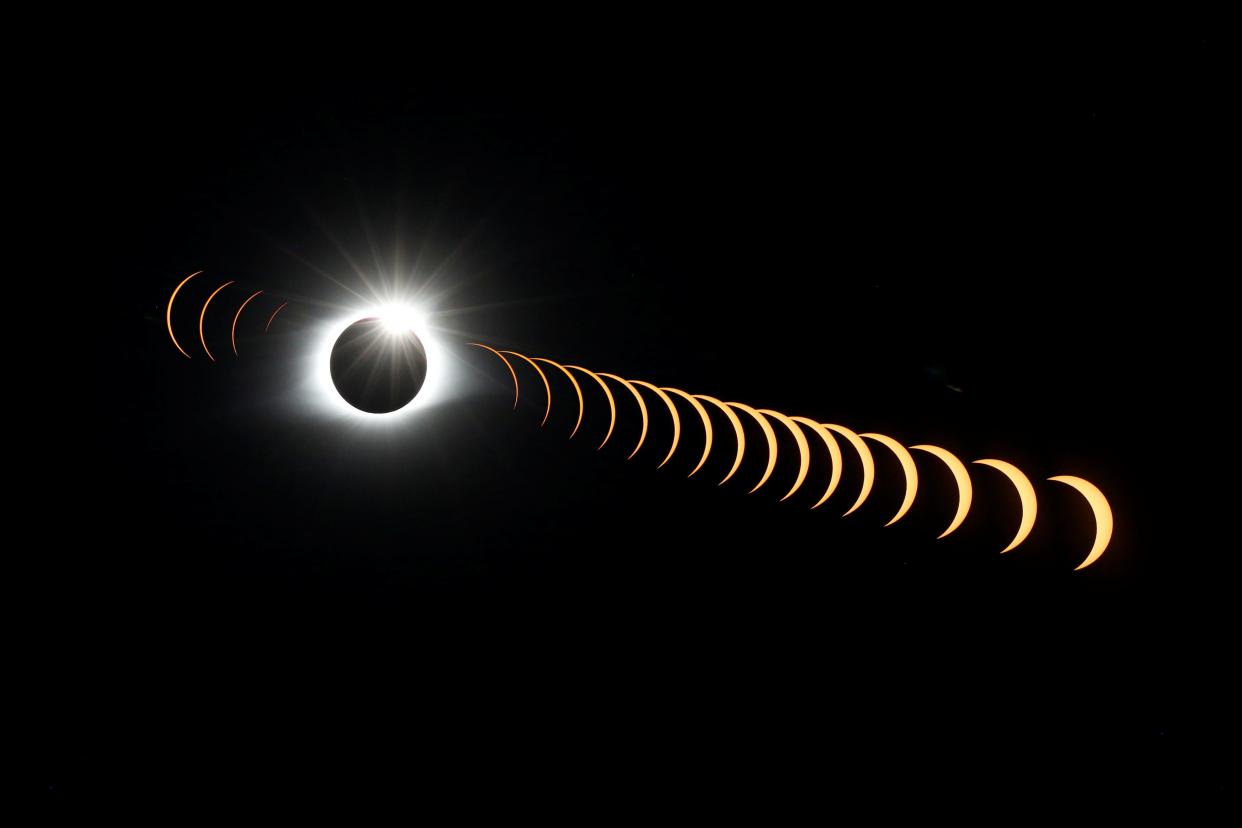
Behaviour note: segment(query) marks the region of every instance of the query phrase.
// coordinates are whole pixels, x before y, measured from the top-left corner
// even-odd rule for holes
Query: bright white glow
[[[322,326],[316,347],[312,349],[308,371],[312,405],[322,413],[372,425],[397,425],[446,399],[453,384],[455,371],[446,349],[428,321],[430,315],[416,307],[396,303],[360,309],[332,320]],[[376,414],[362,411],[353,407],[339,394],[331,377],[330,360],[333,347],[342,333],[354,323],[366,318],[379,318],[389,330],[400,331],[412,330],[424,345],[427,357],[427,373],[423,386],[412,401],[396,411]]]
[[[378,307],[372,315],[378,317],[385,329],[393,333],[401,333],[412,330],[421,337],[424,330],[428,327],[427,321],[427,315],[418,309],[408,305],[390,304]]]

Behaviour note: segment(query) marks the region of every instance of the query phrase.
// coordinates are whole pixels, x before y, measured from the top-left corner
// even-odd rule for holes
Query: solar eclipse
[[[334,386],[344,400],[361,411],[374,414],[384,414],[399,410],[412,401],[422,388],[427,374],[427,356],[425,347],[416,333],[398,320],[370,316],[353,323],[338,336],[331,352],[330,371]]]
[[[582,387],[572,371],[592,377],[602,390],[609,406],[609,425],[599,449],[607,443],[617,420],[617,404],[605,378],[629,390],[640,415],[638,441],[626,459],[636,456],[649,435],[650,415],[640,387],[657,396],[669,413],[672,441],[658,468],[672,460],[682,436],[681,417],[670,393],[691,405],[704,427],[704,449],[690,477],[707,461],[713,446],[713,425],[700,400],[711,402],[728,417],[737,439],[733,465],[721,483],[728,481],[738,469],[748,448],[736,411],[750,416],[760,428],[766,440],[766,467],[749,493],[757,492],[771,477],[778,463],[778,444],[772,422],[780,423],[792,435],[798,449],[799,465],[796,479],[781,500],[789,500],[807,479],[812,453],[804,427],[818,435],[827,450],[833,470],[826,491],[811,508],[817,508],[833,494],[841,478],[842,454],[832,431],[844,438],[858,455],[861,475],[858,496],[845,515],[853,514],[869,498],[877,476],[874,459],[863,437],[886,446],[899,460],[904,480],[904,497],[886,526],[896,523],[912,508],[919,490],[918,467],[906,446],[888,435],[871,432],[859,434],[844,426],[711,397],[599,371],[477,343],[469,343],[500,358],[514,384],[514,408],[520,399],[520,384],[514,360],[536,372],[544,391],[542,426],[547,424],[552,409],[553,387],[540,363],[551,366],[567,379],[576,397],[577,414],[570,438],[581,428],[586,408]],[[312,374],[319,401],[330,398],[337,409],[366,418],[395,414],[408,408],[424,391],[434,363],[442,359],[429,357],[427,314],[409,305],[391,304],[355,313],[325,329],[327,335],[312,356]],[[1089,502],[1095,524],[1094,544],[1077,569],[1089,567],[1102,556],[1112,537],[1113,517],[1107,498],[1095,485],[1079,477],[1062,475],[1047,478],[1074,488]],[[1001,552],[1009,552],[1022,544],[1034,528],[1038,505],[1036,492],[1027,475],[1011,463],[993,458],[973,461],[1000,471],[1017,489],[1021,510],[1018,532]],[[933,455],[950,468],[957,492],[957,511],[939,539],[953,533],[966,518],[974,491],[967,468],[952,452],[925,444],[909,447]],[[183,278],[170,295],[165,321],[172,344],[184,356],[189,356],[175,336],[171,308],[181,288],[200,271]],[[199,337],[205,354],[215,363],[204,333],[204,321],[212,299],[234,282],[230,279],[210,293],[199,312]],[[236,357],[236,328],[243,309],[264,291],[258,290],[242,301],[233,316],[229,339]],[[286,303],[279,305],[269,318],[264,332]]]

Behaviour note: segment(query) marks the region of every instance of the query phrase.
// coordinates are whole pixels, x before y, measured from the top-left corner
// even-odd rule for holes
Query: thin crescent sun
[[[530,364],[539,376],[545,388],[546,398],[545,413],[539,427],[543,427],[549,418],[552,399],[552,395],[551,388],[546,376],[543,371],[535,361],[524,355],[515,351],[507,350],[501,353],[515,356]]]
[[[640,380],[632,380],[633,384],[642,386],[654,392],[666,405],[671,415],[673,427],[673,435],[671,445],[667,455],[656,468],[662,468],[672,457],[680,440],[681,432],[680,418],[675,406],[672,401],[662,389],[648,382]]]
[[[1082,563],[1075,567],[1075,571],[1083,569],[1096,562],[1103,554],[1110,542],[1114,526],[1113,516],[1110,504],[1098,487],[1086,480],[1075,476],[1064,475],[1047,478],[1051,481],[1059,482],[1069,486],[1077,491],[1086,499],[1092,510],[1096,521],[1096,534],[1094,542],[1087,556]]]
[[[713,440],[713,429],[707,411],[696,397],[678,388],[664,387],[664,391],[678,395],[687,401],[696,411],[700,417],[704,427],[705,437],[705,445],[701,456],[697,464],[687,477],[693,476],[705,463],[710,453]]]
[[[795,494],[805,481],[809,469],[810,457],[809,445],[802,431],[792,419],[782,413],[769,409],[760,409],[758,413],[775,418],[788,428],[793,435],[798,446],[800,462],[798,475],[790,490],[781,498],[782,502]]]
[[[793,416],[789,418],[795,422],[811,428],[821,438],[828,450],[832,464],[831,478],[825,492],[821,497],[811,508],[816,509],[825,502],[835,491],[839,483],[842,472],[843,463],[840,448],[832,433],[819,423],[803,416]]]
[[[901,519],[912,506],[917,492],[918,484],[917,468],[912,457],[907,449],[896,440],[886,435],[875,433],[864,433],[859,436],[874,440],[890,449],[897,457],[901,465],[905,479],[905,493],[904,498],[896,514],[885,526],[889,526]]]
[[[204,333],[204,322],[207,309],[209,305],[216,295],[229,285],[234,284],[234,280],[231,280],[217,287],[209,296],[205,302],[200,312],[199,328],[200,340],[201,344],[211,361],[215,361],[206,343]]]
[[[822,423],[823,427],[842,435],[851,445],[859,456],[862,468],[862,482],[857,500],[842,516],[847,516],[855,511],[865,502],[872,490],[874,484],[875,472],[874,459],[868,447],[858,434],[847,428],[836,424]]]
[[[1001,550],[1002,554],[1012,550],[1022,543],[1029,535],[1033,528],[1037,512],[1037,501],[1035,491],[1030,481],[1024,473],[1014,465],[1002,460],[990,459],[980,459],[972,462],[996,469],[1005,475],[1013,484],[1019,495],[1021,510],[1021,517],[1017,533],[1007,547]]]
[[[547,358],[535,357],[535,361],[546,363],[555,367],[565,374],[573,386],[576,393],[578,404],[578,414],[576,423],[569,436],[569,440],[573,438],[580,426],[584,415],[584,402],[581,388],[576,379],[563,365]]]
[[[963,522],[969,511],[973,497],[973,487],[966,467],[960,459],[945,449],[934,445],[923,444],[910,447],[928,453],[938,458],[949,468],[955,480],[958,491],[958,504],[956,512],[947,529],[936,538],[942,539],[956,530]]]
[[[182,348],[174,334],[171,319],[172,306],[179,292],[186,283],[195,276],[205,272],[200,270],[190,274],[177,285],[170,296],[166,310],[166,324],[169,335],[175,347],[187,358],[191,358],[189,354]]]
[[[265,334],[269,331],[272,323],[280,312],[288,305],[288,300],[280,305],[274,310],[265,326]]]
[[[633,451],[627,456],[627,460],[632,459],[644,443],[648,429],[648,412],[644,401],[641,395],[631,382],[614,374],[599,372],[600,376],[615,380],[628,389],[635,398],[640,410],[641,418],[641,431],[639,439]]]
[[[512,365],[503,353],[489,346],[479,343],[469,343],[470,345],[484,349],[496,355],[505,365],[509,371],[513,380],[515,389],[514,408],[516,409],[518,402],[520,390],[518,378]]]
[[[610,412],[610,418],[609,427],[603,440],[596,450],[602,449],[604,445],[608,442],[614,430],[616,419],[616,406],[614,397],[610,389],[600,376],[594,372],[581,366],[575,365],[566,365],[568,369],[580,371],[590,377],[599,384],[608,401]]]
[[[729,402],[725,404],[747,413],[753,417],[762,429],[767,442],[768,450],[768,462],[764,473],[760,480],[748,493],[753,493],[765,484],[775,468],[778,449],[774,431],[770,423],[765,416],[761,414],[755,409],[743,403]]]
[[[231,329],[231,345],[236,357],[238,354],[235,338],[235,334],[237,323],[242,311],[253,299],[265,291],[259,290],[246,299],[241,305],[234,316]]]
[[[720,409],[729,420],[734,430],[736,441],[736,451],[734,461],[729,471],[718,485],[722,485],[730,479],[739,468],[745,451],[745,435],[740,420],[732,409],[719,399],[708,395],[699,394],[694,396],[699,399],[708,401]]]

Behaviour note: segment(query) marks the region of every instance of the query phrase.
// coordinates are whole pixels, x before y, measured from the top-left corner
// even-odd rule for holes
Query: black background
[[[36,785],[48,802],[239,795],[460,791],[461,802],[589,800],[606,812],[666,799],[678,808],[836,808],[845,801],[970,804],[997,792],[1011,806],[1074,795],[1110,802],[1208,801],[1228,795],[1225,582],[1214,520],[1225,497],[1207,475],[1226,409],[1216,404],[1229,313],[1218,298],[1224,218],[1221,53],[1209,36],[906,39],[783,32],[575,48],[396,50],[390,43],[272,53],[261,42],[192,61],[175,48],[121,57],[65,104],[79,131],[57,153],[74,169],[99,289],[81,307],[91,326],[85,405],[74,400],[36,488],[59,505],[36,555],[30,645],[38,666]],[[633,413],[602,452],[600,403],[590,398],[581,436],[565,441],[574,414],[562,388],[546,428],[533,376],[515,413],[500,363],[463,345],[469,338],[686,389],[1017,463],[1038,483],[1040,515],[1028,544],[999,557],[1017,522],[1015,497],[999,475],[975,466],[976,507],[958,535],[935,542],[954,508],[948,474],[920,458],[924,494],[904,522],[882,528],[900,499],[898,466],[878,448],[878,487],[865,508],[843,520],[856,480],[811,514],[822,468],[794,501],[778,503],[788,464],[755,496],[760,451],[721,489],[726,450],[690,481],[696,437],[657,472],[669,434],[654,407],[651,444],[627,463]],[[313,412],[297,392],[316,319],[363,285],[353,268],[430,289],[467,380],[458,395],[398,431],[379,434]],[[243,332],[239,360],[180,357],[162,329],[166,296],[181,277],[201,268],[177,323],[195,347],[193,310],[219,280],[258,290],[292,301],[269,336]],[[1118,522],[1113,544],[1097,566],[1073,573],[1091,543],[1090,510],[1071,492],[1040,479],[1080,473],[1107,492]]]

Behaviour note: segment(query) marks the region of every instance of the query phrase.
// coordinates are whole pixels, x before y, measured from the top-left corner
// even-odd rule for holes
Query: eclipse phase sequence
[[[658,466],[663,467],[673,456],[682,438],[681,417],[673,398],[690,405],[704,428],[704,446],[690,477],[701,469],[712,451],[714,429],[705,402],[727,417],[736,441],[732,467],[718,485],[723,485],[737,472],[748,447],[739,414],[744,414],[761,428],[766,442],[767,462],[763,475],[749,492],[755,493],[770,479],[779,457],[774,423],[789,431],[797,445],[799,461],[798,477],[780,500],[789,500],[807,479],[812,454],[810,437],[817,437],[827,451],[833,468],[827,488],[811,508],[818,508],[834,493],[841,479],[843,455],[835,434],[843,438],[858,457],[862,477],[857,498],[843,515],[853,514],[867,499],[875,482],[876,468],[867,439],[896,455],[906,484],[903,502],[886,526],[896,523],[912,508],[919,490],[919,472],[911,449],[934,456],[952,471],[959,502],[951,521],[938,539],[952,534],[965,520],[972,504],[974,488],[967,465],[948,449],[926,444],[908,446],[887,435],[872,432],[858,433],[844,426],[716,398],[559,362],[475,342],[469,344],[493,353],[504,364],[514,384],[514,408],[519,403],[520,381],[514,364],[522,364],[537,374],[546,398],[541,426],[547,423],[553,400],[552,384],[540,364],[554,368],[572,387],[577,403],[577,417],[570,439],[580,430],[586,409],[583,387],[574,374],[592,379],[607,400],[610,420],[599,449],[609,442],[618,418],[617,400],[605,379],[614,382],[631,395],[641,420],[638,442],[626,457],[632,459],[647,439],[650,416],[640,388],[656,396],[668,412],[672,427],[671,445]],[[434,352],[437,366],[444,366],[443,351],[427,326],[427,314],[412,306],[393,304],[358,311],[328,327],[312,355],[314,383],[319,399],[330,397],[341,407],[360,417],[380,420],[407,409],[422,391],[422,406],[436,396],[435,389],[426,390],[429,370],[428,347]],[[1097,562],[1111,542],[1115,522],[1108,499],[1092,482],[1072,474],[1046,478],[1074,489],[1089,504],[1094,524],[1094,539],[1078,570]],[[1038,511],[1038,497],[1030,478],[1016,466],[1003,460],[984,458],[970,464],[993,468],[1009,481],[1018,496],[1021,514],[1016,533],[1002,553],[1013,551],[1032,533]],[[214,364],[203,325],[213,299],[235,282],[230,279],[212,290],[197,315],[200,345]],[[182,288],[201,270],[181,279],[169,298],[165,319],[171,343],[186,359],[190,357],[176,337],[173,325],[173,304]],[[258,289],[241,302],[230,323],[230,344],[237,357],[236,331],[243,309],[264,292]],[[288,301],[276,306],[264,327],[265,334]],[[443,385],[443,371],[437,367],[435,385]]]

